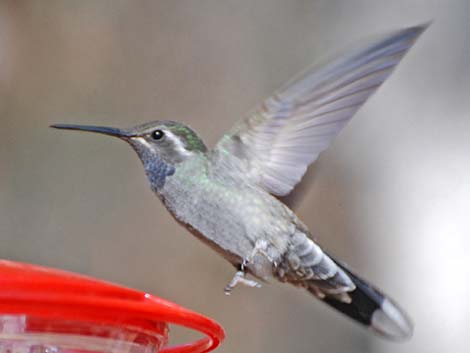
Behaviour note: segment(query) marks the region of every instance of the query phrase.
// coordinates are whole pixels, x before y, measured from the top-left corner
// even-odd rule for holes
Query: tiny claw
[[[249,287],[260,288],[261,284],[253,280],[247,279],[245,277],[245,273],[242,271],[237,271],[232,279],[227,285],[224,289],[225,296],[226,295],[230,295],[233,289],[239,283]]]

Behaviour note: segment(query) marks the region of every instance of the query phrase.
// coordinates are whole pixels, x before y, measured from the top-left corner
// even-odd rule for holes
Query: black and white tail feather
[[[344,264],[336,260],[324,251],[303,230],[299,229],[291,236],[290,245],[281,262],[277,264],[276,275],[278,279],[305,288],[312,294],[337,310],[369,328],[386,338],[394,340],[404,340],[412,336],[413,324],[406,314],[395,302],[369,283],[354,273]]]
[[[322,298],[325,303],[360,323],[368,327],[377,333],[391,340],[405,340],[410,338],[413,333],[413,323],[404,310],[399,307],[394,301],[372,285],[352,272],[345,264],[335,261],[339,268],[345,273],[355,286],[355,289],[347,292],[348,299],[344,300],[343,298],[332,295],[326,295]],[[307,288],[311,293],[318,297],[318,291],[314,285]]]

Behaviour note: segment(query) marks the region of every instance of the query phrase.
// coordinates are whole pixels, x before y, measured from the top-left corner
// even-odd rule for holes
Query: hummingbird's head
[[[177,122],[171,121],[155,121],[146,123],[124,130],[124,136],[122,138],[128,142],[135,150],[143,162],[148,158],[152,159],[156,156],[168,164],[173,165],[177,164],[198,153],[203,153],[207,151],[206,146],[196,133],[189,127]]]
[[[154,121],[139,125],[126,129],[121,129],[109,127],[81,125],[59,124],[51,125],[52,128],[93,132],[107,135],[117,137],[129,143],[137,153],[145,167],[146,173],[153,187],[160,187],[164,181],[165,177],[174,173],[176,165],[197,154],[206,152],[207,149],[204,143],[192,129],[180,123],[172,121]]]

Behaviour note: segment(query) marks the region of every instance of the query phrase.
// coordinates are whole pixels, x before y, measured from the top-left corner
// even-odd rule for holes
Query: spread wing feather
[[[246,161],[249,169],[247,176],[253,182],[272,194],[280,196],[287,195],[300,180],[304,174],[309,164],[316,160],[319,154],[328,147],[332,140],[376,89],[383,83],[426,27],[422,25],[397,31],[341,57],[320,69],[311,69],[266,100],[217,144],[215,151],[230,152],[219,154],[225,158],[237,158]]]

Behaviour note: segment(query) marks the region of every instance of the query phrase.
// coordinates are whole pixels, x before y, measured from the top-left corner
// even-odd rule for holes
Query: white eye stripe
[[[156,145],[157,143],[162,142],[166,139],[169,139],[173,143],[174,149],[177,153],[183,156],[188,157],[193,155],[194,153],[190,151],[185,148],[184,144],[178,136],[167,130],[163,130],[165,137],[160,140],[155,141]],[[143,137],[133,137],[132,139],[137,142],[141,145],[150,150],[154,151],[155,149],[154,144],[150,143]]]
[[[169,139],[174,143],[175,149],[177,152],[183,155],[188,156],[192,155],[193,153],[185,148],[184,144],[179,137],[168,130],[164,130],[165,136]]]

